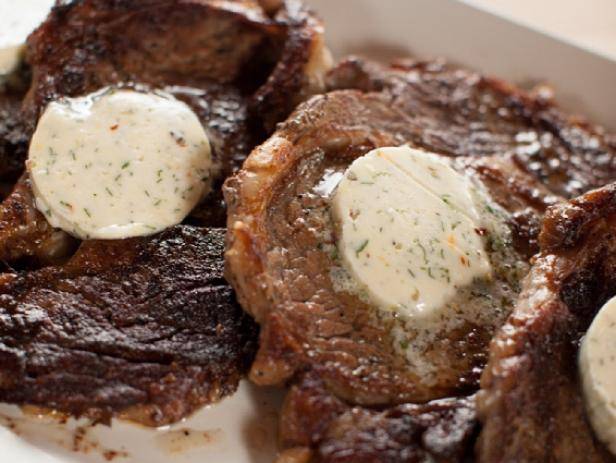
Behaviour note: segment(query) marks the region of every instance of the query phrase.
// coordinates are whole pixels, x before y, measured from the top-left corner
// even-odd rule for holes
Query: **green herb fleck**
[[[450,271],[448,268],[443,267],[439,267],[438,270],[439,270],[441,274],[441,278],[445,279],[449,284],[451,282]]]
[[[367,246],[369,242],[369,239],[365,239],[356,249],[355,252],[357,257],[359,257],[359,255]]]
[[[432,272],[432,268],[430,267],[421,267],[421,271],[422,270],[428,274],[428,275],[431,279],[435,279],[435,278]]]
[[[417,246],[421,249],[423,256],[424,263],[428,264],[427,253],[426,248],[422,245],[418,239],[415,239],[414,241]]]

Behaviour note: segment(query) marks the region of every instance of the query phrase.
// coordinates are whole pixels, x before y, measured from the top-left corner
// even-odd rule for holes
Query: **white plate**
[[[571,110],[591,117],[594,121],[616,130],[616,85],[616,61],[513,21],[476,8],[470,0],[308,0],[325,19],[328,42],[336,55],[351,53],[368,54],[373,57],[386,59],[409,54],[420,57],[444,57],[481,71],[519,83],[546,81],[555,88],[558,101]]]
[[[99,463],[111,461],[121,463],[191,463],[196,462],[219,463],[271,463],[276,453],[277,423],[282,394],[279,390],[258,388],[244,380],[237,392],[217,405],[206,407],[187,419],[168,427],[153,429],[114,420],[111,427],[102,425],[92,426],[85,420],[70,420],[64,424],[54,417],[25,414],[16,406],[0,405],[0,447],[2,451],[0,461],[10,463],[74,463],[78,462]]]
[[[571,107],[592,115],[597,121],[616,128],[616,113],[613,103],[616,99],[616,66],[615,62],[452,0],[307,0],[317,8],[326,21],[330,46],[338,56],[350,52],[360,52],[384,59],[399,55],[444,56],[484,71],[517,81],[537,78],[546,79],[555,84],[562,100]],[[154,430],[116,421],[111,426],[82,427],[85,423],[72,420],[63,425],[47,417],[24,416],[17,407],[0,406],[0,461],[11,463],[64,463],[109,461],[104,456],[116,455],[113,461],[143,463],[176,463],[193,462],[216,463],[271,463],[275,454],[277,411],[281,403],[282,391],[258,389],[244,382],[237,393],[219,404],[200,411],[188,419],[169,428]]]

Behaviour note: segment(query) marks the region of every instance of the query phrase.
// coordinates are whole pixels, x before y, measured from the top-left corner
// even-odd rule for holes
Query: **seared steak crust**
[[[463,461],[469,459],[473,440],[476,435],[477,423],[475,417],[475,397],[451,398],[436,400],[423,404],[404,404],[380,412],[357,408],[352,409],[338,418],[329,429],[316,454],[316,460],[325,463],[412,463],[432,462],[445,463]]]
[[[0,285],[0,400],[13,403],[35,405],[75,415],[86,415],[96,420],[108,421],[113,414],[148,425],[158,426],[179,420],[204,404],[213,402],[235,391],[240,378],[249,366],[256,346],[256,326],[236,303],[232,291],[223,278],[224,230],[177,226],[153,238],[85,243],[67,264],[18,275],[5,274]]]
[[[285,25],[287,30],[283,47],[275,67],[264,85],[260,87],[250,100],[250,111],[262,120],[262,124],[269,135],[274,131],[276,124],[284,120],[295,108],[298,104],[314,94],[321,93],[324,89],[326,73],[333,64],[333,60],[324,42],[324,29],[321,22],[310,9],[305,6],[301,0],[275,0],[274,3],[278,4],[277,11],[268,10],[270,14],[275,13],[274,17],[277,22]],[[261,0],[260,2],[266,9],[268,0]],[[275,51],[280,46],[273,46]],[[284,4],[284,8],[279,7]]]
[[[328,88],[333,89],[359,88],[364,91],[380,91],[390,95],[396,107],[410,117],[409,128],[414,144],[452,156],[477,156],[510,154],[518,167],[530,173],[555,194],[570,198],[612,182],[616,173],[616,136],[605,133],[603,128],[592,125],[580,117],[567,114],[554,105],[550,91],[543,86],[529,93],[500,80],[449,65],[442,61],[399,61],[389,68],[351,57],[339,65],[328,76]]]
[[[489,362],[483,374],[478,405],[483,428],[477,447],[479,460],[486,463],[515,461],[536,462],[612,462],[616,460],[596,439],[585,414],[577,361],[580,341],[600,307],[616,293],[616,184],[611,184],[567,203],[551,208],[546,215],[540,237],[541,253],[536,259],[514,312],[492,342]]]
[[[481,326],[466,326],[457,332],[450,332],[434,350],[446,360],[435,384],[426,387],[393,348],[387,329],[374,322],[372,309],[351,294],[334,291],[329,271],[336,264],[334,231],[328,221],[327,200],[313,190],[327,174],[344,170],[352,161],[375,147],[408,144],[454,157],[456,166],[483,182],[493,199],[509,212],[513,243],[523,261],[538,251],[537,236],[545,209],[580,190],[599,184],[614,173],[614,145],[600,130],[566,115],[541,96],[529,94],[496,80],[438,62],[404,63],[390,69],[356,60],[345,61],[328,76],[330,88],[360,88],[355,90],[339,90],[314,98],[300,106],[267,142],[252,152],[240,172],[226,181],[225,196],[229,206],[227,276],[238,293],[238,300],[261,324],[260,346],[250,377],[258,384],[297,384],[306,370],[318,376],[331,399],[325,413],[294,413],[302,401],[290,401],[282,416],[285,429],[318,429],[311,439],[291,433],[285,443],[302,462],[321,453],[326,430],[338,428],[338,402],[385,410],[404,402],[419,402],[476,391],[493,331]],[[542,168],[555,168],[561,158],[567,165],[566,174],[546,175]],[[561,120],[558,134],[546,129],[545,121],[551,117]],[[564,143],[565,135],[576,132],[583,144]],[[359,439],[347,449],[349,456],[361,447]]]
[[[21,103],[26,90],[23,88],[27,81],[27,76],[16,76],[17,82],[10,82],[0,89],[0,184],[13,185],[22,172],[27,154],[29,137],[25,126],[20,115]],[[2,190],[0,197],[4,198],[8,192]],[[4,190],[5,186],[1,185]]]
[[[324,383],[313,372],[304,376],[292,386],[284,405],[280,429],[283,446],[291,448],[282,455],[291,460],[293,455],[300,453],[300,448],[314,448],[313,460],[322,463],[409,463],[433,461],[440,463],[462,461],[471,456],[473,441],[476,437],[478,425],[475,415],[475,397],[441,399],[423,404],[405,404],[381,410],[375,410],[349,405],[328,391]]]
[[[53,229],[42,214],[36,208],[28,175],[24,173],[17,182],[12,192],[4,201],[0,207],[0,255],[5,263],[17,264],[28,267],[35,267],[61,261],[68,255],[76,249],[77,241],[73,239],[62,231]]]

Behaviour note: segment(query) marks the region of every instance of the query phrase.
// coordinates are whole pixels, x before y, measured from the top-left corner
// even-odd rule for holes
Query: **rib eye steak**
[[[3,185],[3,189],[7,189],[15,183],[23,170],[28,148],[28,139],[25,127],[20,117],[20,107],[29,82],[28,70],[22,69],[13,76],[4,85],[0,85],[0,181]],[[3,198],[11,191],[2,191]]]
[[[184,101],[195,111],[205,127],[211,142],[214,158],[224,165],[218,187],[224,177],[240,166],[247,153],[267,135],[267,127],[280,118],[284,118],[300,99],[321,87],[323,70],[327,65],[327,52],[323,47],[321,23],[297,0],[288,0],[269,16],[255,1],[223,2],[212,0],[130,0],[119,2],[99,0],[65,2],[55,7],[48,18],[28,39],[27,61],[32,69],[32,82],[22,106],[22,120],[27,122],[26,137],[33,133],[39,116],[48,102],[63,96],[80,96],[110,85],[162,89]],[[14,248],[13,252],[0,254],[0,258],[8,262],[35,258],[35,265],[48,263],[37,243],[48,241],[56,231],[35,226],[30,222],[4,220],[16,217],[10,211],[3,213],[0,205],[0,224],[6,244],[0,240],[0,250],[13,247],[10,241],[18,239],[34,245]],[[215,187],[213,196],[194,212],[193,222],[223,226],[225,222],[220,189]],[[9,200],[9,206],[28,198],[16,190],[16,198]],[[22,208],[34,210],[37,222],[46,220],[27,202]],[[53,249],[49,261],[57,257],[58,249]]]
[[[28,254],[36,258],[41,256],[43,260],[55,260],[56,256],[63,256],[70,251],[64,247],[72,242],[64,238],[62,234],[53,233],[47,222],[34,207],[28,178],[23,173],[28,150],[29,138],[27,130],[20,113],[21,104],[29,82],[28,72],[23,70],[10,79],[0,90],[0,182],[2,186],[2,199],[5,200],[0,206],[0,255],[7,261],[14,262],[21,257]],[[35,244],[30,240],[30,236],[39,236],[43,238]],[[62,245],[57,248],[54,238],[59,237]]]
[[[433,461],[441,463],[459,461],[471,461],[472,450],[478,431],[478,424],[475,413],[475,396],[435,400],[424,404],[403,404],[389,407],[382,410],[350,405],[329,391],[317,374],[311,371],[293,384],[284,404],[280,426],[280,439],[283,447],[287,448],[281,461],[290,463],[312,461],[332,463],[403,463]]]
[[[605,131],[602,127],[591,125],[583,117],[566,114],[554,104],[552,92],[544,86],[538,87],[531,92],[526,92],[504,81],[452,66],[441,60],[433,61],[400,60],[388,68],[359,58],[349,58],[336,67],[328,76],[328,88],[333,89],[359,89],[366,92],[379,91],[387,93],[398,108],[410,117],[410,128],[416,145],[452,156],[477,156],[510,154],[517,166],[531,174],[554,193],[569,198],[610,183],[616,171],[616,136]]]
[[[152,426],[176,421],[203,405],[233,392],[253,359],[257,327],[235,302],[233,293],[222,277],[224,234],[217,226],[224,224],[225,211],[220,190],[208,197],[186,222],[156,236],[139,239],[77,242],[61,231],[52,229],[34,206],[28,176],[23,176],[0,208],[0,258],[12,264],[29,259],[24,271],[4,273],[0,290],[0,400],[21,404],[32,404],[104,421],[116,415]],[[119,2],[84,0],[58,4],[43,25],[29,38],[27,59],[32,69],[32,83],[22,107],[22,120],[28,122],[26,133],[31,133],[44,106],[56,97],[81,95],[109,85],[162,89],[185,101],[198,114],[212,143],[213,154],[224,166],[218,186],[227,174],[236,169],[252,147],[267,135],[267,126],[299,98],[322,85],[320,64],[325,66],[320,24],[301,2],[290,0],[266,12],[254,1],[231,2],[212,0],[127,0]],[[288,79],[287,66],[303,71]],[[270,99],[277,101],[269,110]],[[31,268],[54,264],[37,270]]]
[[[229,205],[227,275],[237,292],[240,303],[261,325],[260,346],[250,377],[256,384],[301,384],[301,377],[308,372],[321,377],[326,393],[348,404],[381,409],[407,402],[421,403],[444,397],[468,394],[476,390],[493,332],[506,320],[519,290],[518,283],[528,269],[529,258],[537,249],[537,234],[546,208],[577,192],[600,184],[616,174],[615,145],[600,129],[565,114],[541,94],[532,95],[505,83],[440,62],[403,62],[389,68],[353,59],[344,62],[329,75],[330,88],[356,88],[352,90],[336,90],[303,103],[267,142],[253,151],[240,172],[226,181],[224,194]],[[377,147],[407,144],[448,156],[459,171],[482,183],[494,201],[506,211],[509,234],[501,244],[518,271],[505,277],[507,290],[486,308],[487,320],[463,324],[461,328],[442,332],[423,353],[434,361],[438,371],[430,383],[396,351],[391,334],[375,320],[372,308],[356,296],[335,288],[329,273],[337,264],[335,231],[326,199],[314,189],[327,175],[345,170],[354,159]],[[319,429],[312,434],[287,438],[289,461],[308,461],[311,455],[318,461],[329,461],[322,450],[328,430],[340,429],[342,419],[338,412],[301,416],[291,402],[281,419],[287,429]],[[361,460],[362,448],[350,446],[345,451],[359,461],[376,461],[367,457]],[[417,435],[412,444],[422,448]]]
[[[213,402],[235,391],[240,378],[249,366],[256,347],[256,325],[237,305],[232,291],[223,278],[223,245],[224,229],[207,229],[202,227],[176,226],[154,237],[121,241],[85,242],[67,264],[16,275],[4,274],[0,282],[0,401],[34,405],[107,422],[114,415],[149,425],[158,426],[179,420],[204,404]]]
[[[577,363],[580,341],[602,304],[616,293],[616,183],[610,185],[549,209],[545,217],[540,237],[541,249],[525,282],[523,291],[511,316],[491,343],[489,362],[483,373],[478,408],[483,427],[477,447],[479,462],[523,461],[532,462],[612,462],[616,460],[595,437],[585,413]]]

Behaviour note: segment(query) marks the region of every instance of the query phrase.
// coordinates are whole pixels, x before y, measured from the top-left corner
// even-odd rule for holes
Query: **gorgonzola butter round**
[[[585,402],[588,416],[598,438],[616,455],[616,296],[607,302],[600,310],[596,316],[582,341],[579,358],[579,363]]]
[[[347,170],[334,193],[332,211],[338,230],[338,247],[344,266],[370,300],[379,308],[392,311],[418,321],[438,321],[439,313],[461,288],[472,283],[476,278],[489,278],[492,271],[482,236],[482,218],[475,198],[478,194],[470,180],[456,171],[440,156],[407,147],[378,148],[354,161]]]
[[[88,96],[77,98],[67,98],[50,103],[41,117],[31,142],[27,165],[31,179],[37,207],[52,225],[82,239],[118,239],[152,234],[181,222],[210,189],[214,165],[206,132],[194,112],[185,104],[168,95],[107,88]]]

